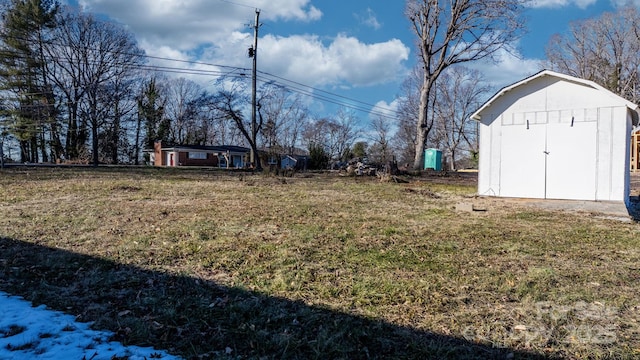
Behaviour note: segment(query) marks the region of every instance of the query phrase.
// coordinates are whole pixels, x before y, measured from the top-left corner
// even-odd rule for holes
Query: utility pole
[[[254,168],[255,169],[260,169],[258,154],[255,153],[257,149],[257,128],[256,111],[257,73],[257,60],[258,40],[259,20],[260,10],[256,8],[255,12],[254,37],[254,42],[252,50],[250,48],[249,56],[253,58],[252,79],[252,94],[251,98],[252,102],[251,109],[251,134],[253,145],[251,148],[250,157],[250,161]]]

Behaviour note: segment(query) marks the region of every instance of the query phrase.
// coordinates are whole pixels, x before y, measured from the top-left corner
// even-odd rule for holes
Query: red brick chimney
[[[154,165],[157,166],[161,166],[163,165],[162,152],[161,147],[162,149],[162,142],[159,140],[154,142],[154,146],[155,160]]]

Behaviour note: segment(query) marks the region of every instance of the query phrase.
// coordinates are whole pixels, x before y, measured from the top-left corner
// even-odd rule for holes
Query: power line
[[[383,108],[379,106],[342,95],[324,90],[276,75],[262,71],[257,71],[259,80],[265,83],[271,83],[293,92],[324,102],[330,103],[335,105],[376,116],[380,116],[385,118],[396,119],[402,114],[398,111]],[[157,65],[143,64],[116,63],[113,65],[129,66],[140,70],[187,75],[202,76],[245,78],[244,72],[248,72],[252,69],[246,68],[192,60],[186,60],[155,56],[138,53],[134,54],[115,51],[107,51],[89,47],[85,47],[85,50],[94,51],[98,53],[104,52],[125,55],[136,56],[142,58],[193,65],[216,67],[228,70],[226,71],[198,69]],[[60,57],[49,57],[50,59],[64,62],[71,63],[71,61]],[[60,43],[50,42],[49,44],[53,45],[64,46]],[[97,64],[89,61],[88,64]],[[237,75],[233,73],[240,71]],[[220,1],[229,2],[224,0],[218,0]]]
[[[345,107],[364,112],[368,112],[374,115],[389,118],[395,118],[400,115],[400,112],[394,110],[382,108],[382,107],[330,92],[303,84],[292,80],[288,80],[272,74],[261,72],[266,75],[277,78],[289,83],[289,85],[276,81],[271,81],[286,88],[296,92],[338,105],[344,105]],[[316,95],[313,91],[327,95]],[[332,97],[339,98],[334,100]],[[394,114],[396,116],[388,115],[390,114]],[[314,91],[305,90],[307,89],[310,89]],[[342,101],[344,100],[349,101],[349,102]]]
[[[266,72],[260,71],[259,72],[267,76],[282,80],[286,82],[294,84],[299,86],[306,87],[315,91],[333,96],[364,105],[369,106],[373,108],[379,107],[375,105],[338,94],[333,93],[314,87],[307,85],[275,75]]]
[[[243,7],[249,8],[256,9],[257,7],[246,4],[241,3],[227,0],[219,0],[219,1],[227,3],[238,6]]]

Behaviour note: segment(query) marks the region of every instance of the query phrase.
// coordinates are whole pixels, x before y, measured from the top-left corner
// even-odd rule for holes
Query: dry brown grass
[[[457,212],[454,205],[474,195],[475,187],[411,178],[409,183],[381,182],[371,179],[318,175],[287,178],[197,170],[139,169],[34,169],[0,171],[0,289],[71,313],[115,332],[114,338],[129,343],[155,345],[187,357],[365,358],[369,357],[494,358],[516,357],[633,358],[639,356],[639,225],[498,203],[485,212]]]

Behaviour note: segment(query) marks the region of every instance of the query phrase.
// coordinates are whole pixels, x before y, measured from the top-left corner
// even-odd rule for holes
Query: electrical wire
[[[256,9],[257,7],[237,2],[226,0],[219,0],[219,1],[227,3],[238,6],[243,7],[249,8]]]
[[[402,114],[398,111],[388,109],[372,104],[305,84],[263,71],[257,71],[257,79],[264,84],[272,84],[287,90],[322,102],[329,103],[348,109],[380,117],[397,120]],[[114,63],[113,66],[125,66],[144,71],[151,71],[184,75],[221,77],[246,78],[245,72],[251,72],[251,69],[247,68],[218,64],[199,61],[185,60],[141,54],[136,54],[85,47],[84,50],[92,51],[99,54],[104,52],[119,55],[124,55],[159,61],[220,68],[228,71],[198,69],[148,64]],[[48,60],[69,63],[73,62],[70,60],[48,56]],[[61,43],[49,42],[49,45],[65,46]],[[87,65],[98,65],[88,60]]]

